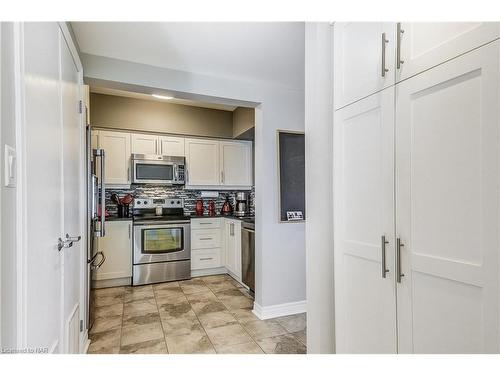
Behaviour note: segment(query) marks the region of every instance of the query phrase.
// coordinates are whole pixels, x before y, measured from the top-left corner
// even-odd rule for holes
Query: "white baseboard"
[[[195,270],[191,270],[191,277],[196,277],[213,275],[226,274],[227,272],[226,268],[224,267],[219,267],[217,268],[203,269]]]
[[[81,349],[80,353],[83,354],[87,354],[90,345],[90,341],[88,335],[88,330],[85,330],[85,331],[82,338],[80,347]]]
[[[306,300],[294,302],[267,306],[261,306],[255,302],[254,303],[253,312],[259,319],[264,320],[284,316],[302,313],[306,312]]]

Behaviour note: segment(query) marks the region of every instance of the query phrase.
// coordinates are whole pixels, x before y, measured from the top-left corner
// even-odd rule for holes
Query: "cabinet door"
[[[234,274],[238,273],[237,272],[237,263],[235,247],[236,246],[235,239],[235,229],[233,220],[226,219],[224,222],[224,233],[225,239],[224,243],[225,249],[225,265],[228,271]]]
[[[401,64],[397,64],[397,80],[399,81],[410,77],[416,74],[438,65],[480,46],[492,41],[500,36],[500,23],[496,22],[442,22],[430,23],[419,22],[415,23],[402,23],[400,33],[398,29],[400,40],[400,53],[399,60],[404,62]]]
[[[252,146],[251,142],[220,141],[221,177],[221,181],[222,185],[231,186],[241,186],[250,187],[252,184]]]
[[[335,241],[334,250],[335,268],[336,348],[338,353],[396,353],[396,309],[393,259],[394,247],[394,145],[393,141],[394,125],[394,89],[391,87],[340,110],[335,113],[334,136],[335,141],[334,150],[335,170],[334,199]],[[386,240],[384,253],[382,242],[382,235]]]
[[[131,136],[132,149],[132,153],[141,154],[146,154],[155,155],[161,153],[159,152],[158,141],[159,137],[155,135],[145,134],[138,134],[132,133]]]
[[[219,141],[202,139],[186,139],[185,145],[187,169],[187,185],[196,186],[216,186],[220,185],[220,171],[219,148]]]
[[[132,276],[132,221],[110,221],[106,223],[106,237],[98,237],[98,249],[104,253],[106,259],[102,266],[95,271],[95,280],[102,280],[128,277]]]
[[[400,83],[396,94],[397,152],[397,206],[396,233],[404,245],[401,249],[401,282],[397,284],[399,351],[403,353],[499,353],[499,279],[498,275],[499,239],[499,161],[500,155],[499,134],[499,42],[494,42]]]
[[[181,137],[159,136],[159,153],[163,155],[172,156],[178,156],[185,157],[185,139]]]
[[[383,89],[395,83],[394,59],[395,55],[395,23],[353,22],[355,23],[335,23],[334,28],[335,109],[339,108]],[[382,41],[384,34],[386,43]]]
[[[98,134],[98,139],[99,147],[105,150],[105,183],[110,184],[114,184],[125,185],[130,184],[130,133],[107,131],[100,130]]]

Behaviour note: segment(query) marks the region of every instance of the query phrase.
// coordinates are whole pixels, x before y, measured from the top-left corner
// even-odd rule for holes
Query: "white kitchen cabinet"
[[[220,154],[221,176],[221,185],[250,187],[252,184],[252,143],[243,141],[239,142],[235,141],[220,141]]]
[[[500,41],[495,41],[438,65],[398,83],[394,86],[336,111],[335,115],[334,176],[334,233],[336,329],[336,347],[338,352],[459,353],[496,353],[500,351],[499,309],[500,289],[499,265],[500,243],[498,229],[500,222],[500,115],[498,111],[500,68]]]
[[[227,270],[237,281],[241,281],[242,277],[241,260],[241,220],[225,218],[224,221],[224,227],[223,232],[224,240],[225,266]]]
[[[394,153],[394,88],[388,88],[335,112],[335,156],[335,208],[335,221],[342,224],[334,226],[335,230],[335,268],[336,348],[338,353],[396,353],[396,307],[394,274],[394,219],[393,215]],[[388,242],[385,246],[385,254],[382,254],[381,243],[383,235]]]
[[[414,23],[401,23],[397,30],[400,40],[400,49],[396,51],[397,81],[403,80],[481,46],[500,37],[500,23],[496,22],[437,22],[431,23],[418,22]]]
[[[102,265],[95,273],[95,280],[105,280],[132,277],[132,221],[128,220],[121,220],[119,221],[110,221],[106,222],[106,236],[97,238],[97,244],[98,250],[103,252],[106,258],[105,262]]]
[[[155,155],[159,154],[158,140],[158,136],[149,134],[131,133],[131,145],[132,153],[138,154],[142,154]]]
[[[499,205],[500,129],[498,105],[500,98],[499,92],[500,42],[498,41],[475,50],[407,80],[398,85],[396,100],[397,127],[396,150],[396,202],[397,208],[396,233],[401,242],[401,280],[397,284],[399,353],[498,353],[500,349],[499,326],[499,240],[500,212]]]
[[[335,109],[339,108],[383,89],[394,84],[395,80],[394,64],[395,60],[395,24],[378,22],[356,22],[344,23],[340,22],[334,24],[334,67]]]
[[[130,176],[130,162],[131,148],[130,133],[100,130],[98,132],[98,146],[105,150],[105,183],[113,185],[130,185],[131,181]]]
[[[185,140],[185,144],[187,171],[187,180],[186,185],[193,186],[220,186],[220,146],[218,140],[204,139],[190,138]]]
[[[181,137],[165,136],[159,136],[158,139],[159,149],[158,153],[162,155],[173,156],[178,156],[185,157],[185,139]]]
[[[200,270],[215,269],[220,270],[221,267],[224,267],[223,256],[221,218],[217,218],[193,218],[191,221],[191,246],[192,250],[191,257],[191,270]]]

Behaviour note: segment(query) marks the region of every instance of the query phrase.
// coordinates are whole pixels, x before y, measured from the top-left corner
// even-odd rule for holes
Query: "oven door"
[[[175,163],[162,161],[142,160],[136,160],[138,159],[132,161],[132,183],[138,184],[139,183],[145,183],[169,185],[176,184],[177,171],[177,167]]]
[[[140,264],[190,259],[191,250],[190,239],[190,222],[172,222],[167,224],[138,223],[134,223],[134,260],[133,264]]]

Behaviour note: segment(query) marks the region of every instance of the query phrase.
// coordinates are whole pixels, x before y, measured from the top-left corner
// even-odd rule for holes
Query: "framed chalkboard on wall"
[[[279,202],[279,212],[280,222],[295,222],[305,220],[305,138],[303,132],[298,132],[282,130],[278,130],[277,135],[278,150]]]

